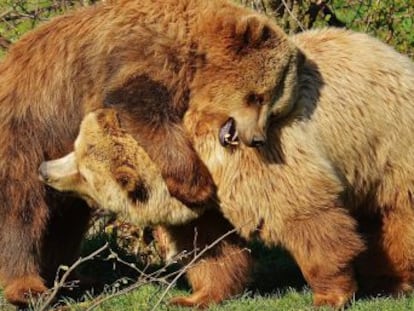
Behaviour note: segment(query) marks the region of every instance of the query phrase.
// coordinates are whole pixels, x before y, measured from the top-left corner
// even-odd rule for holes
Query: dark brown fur
[[[171,303],[184,306],[204,308],[214,303],[219,303],[224,300],[243,293],[250,280],[251,273],[253,266],[253,262],[250,251],[246,246],[245,240],[241,238],[235,233],[228,235],[234,228],[223,216],[219,211],[212,209],[205,212],[202,217],[186,225],[180,226],[176,226],[158,227],[156,232],[157,240],[160,241],[160,245],[165,248],[167,253],[169,248],[174,247],[176,252],[188,251],[196,249],[198,253],[207,247],[211,248],[187,270],[187,279],[191,286],[193,291],[193,295],[186,297],[182,296],[172,298]],[[187,263],[192,259],[192,255],[182,263]],[[212,247],[216,241],[220,241]]]
[[[175,82],[174,76],[179,76],[184,83],[191,72],[181,63],[165,63],[164,56],[176,53],[167,40],[165,46],[149,39],[155,34],[143,28],[133,31],[128,30],[130,37],[126,39],[121,28],[128,29],[133,25],[146,22],[138,17],[124,18],[129,7],[142,6],[139,2],[130,1],[116,6],[110,5],[87,9],[55,20],[28,34],[12,47],[4,62],[0,64],[0,128],[2,133],[0,152],[1,165],[0,170],[0,247],[2,251],[0,258],[0,274],[6,297],[11,303],[22,304],[26,302],[28,292],[40,292],[50,285],[59,264],[70,264],[77,255],[79,244],[88,223],[90,213],[87,205],[78,200],[62,197],[51,190],[46,190],[37,178],[37,168],[42,161],[63,155],[71,149],[81,120],[84,114],[101,106],[103,102],[115,106],[122,103],[123,99],[116,96],[124,87],[128,91],[136,91],[142,83],[144,90],[154,74],[165,85],[160,102],[148,101],[139,92],[132,94],[137,97],[133,104],[143,107],[129,117],[133,123],[130,129],[160,166],[169,186],[170,192],[187,203],[202,203],[213,193],[214,188],[207,170],[197,157],[180,124],[180,120],[188,102],[187,87]],[[163,49],[157,60],[155,56],[139,56],[145,48]],[[114,31],[108,39],[103,38],[104,34],[98,29],[107,27]],[[134,72],[142,72],[145,79],[131,78]],[[123,17],[125,22],[123,26],[114,26]],[[176,151],[166,154],[163,148]],[[59,205],[59,210],[55,211],[53,205]],[[157,39],[163,40],[158,33]],[[108,25],[110,19],[114,24]]]
[[[223,0],[174,0],[156,1],[120,0],[111,1],[58,18],[28,34],[13,46],[0,66],[0,161],[0,249],[0,277],[5,288],[6,298],[16,303],[26,303],[26,293],[32,290],[31,284],[44,284],[49,285],[59,264],[69,264],[77,255],[77,250],[89,219],[89,210],[83,202],[66,198],[44,187],[37,179],[37,168],[42,161],[62,156],[70,151],[84,115],[105,105],[118,109],[124,127],[136,138],[160,169],[171,194],[191,206],[198,206],[214,197],[215,188],[208,171],[195,152],[188,134],[181,124],[181,119],[188,108],[196,103],[205,110],[233,111],[236,107],[245,106],[245,113],[235,116],[241,140],[250,145],[257,136],[264,137],[269,112],[281,69],[284,73],[293,58],[287,39],[280,41],[277,35],[280,31],[263,16]],[[251,102],[250,94],[257,95],[261,103]],[[280,48],[277,54],[272,52],[275,47]],[[267,66],[266,75],[260,71]],[[223,81],[227,81],[227,87],[223,88]],[[72,205],[77,207],[70,209],[64,208]],[[25,282],[26,278],[37,282]],[[38,285],[33,291],[40,291]]]

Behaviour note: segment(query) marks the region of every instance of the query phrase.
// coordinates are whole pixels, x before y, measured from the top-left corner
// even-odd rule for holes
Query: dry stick
[[[55,280],[55,284],[53,288],[53,290],[46,301],[39,309],[39,311],[43,311],[47,310],[47,309],[55,298],[60,288],[61,290],[65,284],[66,280],[69,276],[77,267],[83,263],[92,259],[102,252],[108,248],[109,244],[105,242],[105,245],[100,248],[89,255],[85,257],[81,257],[73,264],[68,268],[59,281]]]
[[[195,255],[191,261],[178,271],[173,272],[165,276],[163,279],[167,279],[175,275],[174,279],[170,282],[165,290],[157,302],[150,311],[152,311],[156,309],[165,297],[168,292],[171,288],[186,271],[204,254],[228,236],[238,231],[234,229],[221,236],[212,243],[208,245],[199,253]],[[91,311],[104,302],[114,298],[130,292],[148,283],[155,281],[160,282],[160,279],[155,277],[165,270],[165,268],[174,263],[169,264],[150,274],[144,274],[143,280],[139,280],[134,284],[126,288],[111,295],[105,297],[95,302],[84,311]]]
[[[162,273],[165,272],[167,268],[174,264],[178,261],[190,255],[192,253],[186,253],[178,254],[174,260],[155,271],[151,273],[146,273],[146,269],[149,267],[148,265],[142,270],[137,267],[133,264],[127,262],[119,258],[118,254],[110,250],[112,258],[136,271],[140,274],[140,278],[133,284],[117,292],[107,296],[98,299],[91,305],[85,311],[90,311],[94,309],[101,304],[109,300],[127,293],[140,287],[148,283],[154,282],[161,283],[169,284],[170,283],[166,280],[180,272],[179,271],[175,271],[167,274],[161,278],[158,276]]]
[[[216,245],[228,236],[232,234],[237,232],[236,227],[235,229],[228,231],[228,232],[217,239],[212,243],[208,245],[201,251],[182,269],[180,271],[164,291],[163,293],[151,310],[152,311],[156,310],[156,309],[160,304],[165,297],[168,292],[172,287],[178,280],[188,269],[190,267],[205,253]]]
[[[301,29],[303,31],[305,30],[304,26],[302,24],[293,13],[290,9],[288,5],[285,0],[282,0],[282,2],[288,12],[289,15],[291,16]]]
[[[9,9],[1,13],[0,14],[0,18],[2,18],[6,16],[12,12],[14,11],[11,9]]]
[[[120,258],[118,254],[110,249],[111,253],[109,257],[114,259],[118,262],[124,265],[137,272],[141,275],[153,281],[158,281],[160,280],[153,276],[159,273],[163,272],[170,265],[166,265],[150,274],[147,274],[146,271],[149,267],[149,263],[143,268],[145,269],[139,269],[134,263],[130,263]]]
[[[149,274],[145,272],[146,269],[143,270],[135,269],[140,272],[141,276],[135,283],[115,293],[101,298],[97,300],[84,311],[90,311],[94,309],[101,304],[109,300],[127,293],[132,291],[148,283],[154,282],[170,284],[165,280],[179,273],[179,270],[168,274],[161,278],[157,277],[162,273],[165,272],[167,268],[176,262],[172,262]],[[126,266],[131,266],[128,262]],[[124,261],[120,260],[121,263],[125,263]]]

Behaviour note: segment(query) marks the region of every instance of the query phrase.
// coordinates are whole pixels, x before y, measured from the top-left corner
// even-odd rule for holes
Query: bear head
[[[192,82],[190,108],[211,116],[214,121],[222,123],[219,137],[222,145],[237,144],[239,140],[249,146],[260,146],[265,142],[268,123],[270,116],[282,117],[292,112],[297,90],[297,77],[303,61],[302,55],[283,31],[268,18],[245,8],[234,6],[217,8],[212,0],[202,17],[203,21],[198,23],[194,30],[198,39],[197,48],[198,59],[194,76]]]
[[[114,212],[123,214],[136,225],[177,224],[185,223],[197,217],[203,212],[203,208],[189,208],[171,196],[159,170],[149,157],[132,136],[127,133],[121,126],[117,113],[111,109],[100,109],[85,116],[81,124],[80,131],[74,145],[74,151],[59,159],[43,162],[39,169],[39,176],[41,180],[51,187],[64,192],[69,192],[86,200],[90,205]]]

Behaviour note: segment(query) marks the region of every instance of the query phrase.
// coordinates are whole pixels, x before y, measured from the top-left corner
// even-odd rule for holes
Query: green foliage
[[[90,5],[98,0],[13,0],[0,0],[0,57],[3,56],[6,49],[9,44],[19,39],[23,34],[37,26],[40,23],[44,22],[57,15],[60,15],[75,8]]]
[[[332,5],[338,18],[345,22],[348,27],[355,30],[368,33],[393,46],[399,51],[408,55],[414,59],[414,3],[410,0],[392,0],[372,1],[346,0],[335,0]]]
[[[277,23],[289,33],[295,33],[310,28],[330,26],[345,27],[357,31],[368,33],[393,46],[399,51],[414,58],[414,2],[410,0],[372,0],[368,1],[354,0],[333,0],[329,1],[313,0],[239,0],[238,2],[255,9],[275,18]]]

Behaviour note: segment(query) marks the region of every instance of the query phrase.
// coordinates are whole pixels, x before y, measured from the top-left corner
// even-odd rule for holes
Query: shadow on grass
[[[55,302],[56,305],[64,305],[68,303],[77,303],[94,298],[104,293],[106,294],[115,292],[136,283],[140,275],[137,269],[144,271],[148,274],[158,271],[164,267],[160,264],[149,264],[149,259],[144,256],[138,256],[129,252],[118,244],[118,239],[116,231],[110,233],[100,232],[90,236],[83,242],[81,256],[84,257],[89,255],[103,246],[108,243],[109,247],[94,258],[81,264],[75,271],[75,280],[79,277],[80,282],[73,286],[60,290]],[[169,266],[163,274],[167,274],[179,269],[179,266]]]
[[[268,248],[259,242],[252,242],[249,245],[256,263],[253,274],[253,278],[247,293],[242,297],[265,296],[276,294],[280,296],[288,295],[293,290],[300,293],[308,289],[305,281],[297,265],[287,252],[278,248]],[[83,264],[78,270],[79,274],[96,281],[93,287],[81,287],[73,290],[62,292],[58,299],[60,305],[79,303],[93,299],[97,299],[100,294],[110,295],[137,282],[139,275],[136,270],[118,261],[110,256],[110,252],[106,252],[94,259]],[[90,237],[84,242],[82,253],[85,256],[100,248],[104,243],[109,243],[111,250],[117,253],[122,260],[141,269],[146,269],[147,274],[161,269],[162,265],[148,265],[144,258],[135,255],[128,252],[118,244],[116,235],[101,233]],[[362,302],[367,300],[371,301],[373,297],[378,298],[383,296],[364,294],[360,294],[356,296],[354,301]],[[190,294],[190,289],[184,277],[177,282],[177,289],[186,291]],[[168,268],[165,274],[178,270],[181,266],[177,265]]]
[[[282,294],[291,288],[300,291],[306,287],[306,283],[298,267],[291,256],[285,251],[279,248],[267,248],[260,242],[254,242],[249,245],[252,251],[256,264],[253,274],[253,281],[249,289],[255,293],[266,294],[277,292]]]

